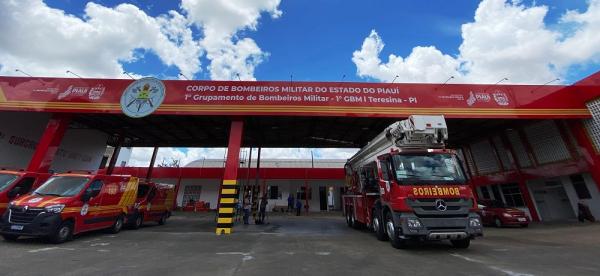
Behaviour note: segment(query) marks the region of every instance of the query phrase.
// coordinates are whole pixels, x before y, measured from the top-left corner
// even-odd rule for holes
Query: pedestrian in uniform
[[[288,204],[287,208],[287,212],[291,212],[293,211],[295,207],[294,206],[294,198],[292,194],[293,193],[290,193],[287,200]]]
[[[261,200],[259,208],[259,215],[258,222],[259,224],[263,224],[265,219],[266,212],[266,208],[268,203],[266,196],[263,196],[263,198]]]
[[[250,198],[248,195],[244,200],[243,203],[243,220],[245,225],[248,225],[249,223],[249,218],[251,209],[251,205]]]
[[[296,200],[296,216],[300,216],[301,212],[302,205],[301,200],[297,199],[299,200]]]

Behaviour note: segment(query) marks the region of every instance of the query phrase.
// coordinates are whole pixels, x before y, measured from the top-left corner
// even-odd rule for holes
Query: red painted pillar
[[[225,164],[223,180],[220,189],[219,203],[217,224],[216,231],[216,235],[226,234],[230,234],[233,226],[233,218],[235,210],[235,202],[237,195],[237,176],[239,164],[239,156],[241,145],[243,129],[243,120],[235,120],[231,122],[227,155],[227,159]]]
[[[71,116],[68,114],[53,114],[49,121],[43,134],[39,142],[27,168],[28,171],[43,172],[48,172],[54,157],[71,120]]]
[[[596,184],[600,190],[600,157],[596,149],[593,144],[591,139],[581,120],[572,120],[567,122],[582,152],[584,158],[588,164],[590,169],[589,173],[590,173]]]

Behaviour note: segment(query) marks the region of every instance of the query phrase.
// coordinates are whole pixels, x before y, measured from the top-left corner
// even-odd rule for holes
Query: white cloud
[[[181,6],[186,12],[189,20],[203,30],[204,36],[202,44],[207,53],[207,58],[212,61],[209,67],[211,79],[220,80],[226,80],[237,79],[238,73],[242,80],[254,80],[254,68],[261,63],[268,53],[263,52],[251,38],[240,39],[235,35],[244,30],[257,30],[258,20],[263,12],[268,12],[274,19],[279,17],[283,14],[278,8],[281,0],[237,0],[225,1],[203,0],[183,0]]]
[[[209,62],[208,69],[212,79],[223,80],[240,78],[244,80],[255,80],[254,70],[268,55],[250,38],[239,38],[242,31],[256,31],[262,13],[268,13],[275,19],[283,14],[278,8],[280,0],[247,0],[224,1],[202,0],[183,0],[181,4],[182,13],[171,11],[156,17],[151,16],[132,4],[120,4],[112,8],[91,2],[86,5],[82,18],[48,6],[41,0],[0,0],[0,29],[4,32],[0,38],[0,75],[17,75],[16,68],[33,75],[65,77],[68,69],[84,77],[109,77],[124,78],[122,62],[133,62],[143,57],[143,51],[154,52],[165,65],[177,67],[184,75],[191,77],[202,70],[200,59],[205,53]],[[194,25],[203,31],[203,37],[195,39],[192,29]]]
[[[463,41],[459,48],[459,54],[455,57],[444,54],[433,46],[413,48],[412,52],[405,58],[394,55],[390,55],[385,63],[378,57],[385,45],[375,30],[365,39],[361,49],[354,52],[352,60],[357,65],[357,74],[362,77],[370,77],[383,81],[389,81],[398,75],[397,82],[443,82],[450,76],[455,76],[457,82],[476,83],[493,83],[507,76],[512,83],[543,83],[558,77],[563,77],[571,66],[593,62],[599,62],[600,26],[600,0],[590,0],[588,8],[585,12],[569,11],[562,16],[558,26],[552,29],[545,25],[544,20],[549,8],[545,6],[526,6],[519,1],[507,2],[503,0],[483,0],[475,12],[474,21],[462,25],[462,35]],[[557,30],[570,28],[560,28],[569,24],[574,25],[574,30],[563,33]]]
[[[359,150],[358,149],[350,148],[321,148],[317,149],[303,148],[265,148],[261,150],[261,159],[311,159],[311,150],[314,159],[348,159]],[[204,159],[221,159],[225,158],[226,148],[187,148],[187,151],[179,148],[159,148],[155,164],[161,163],[164,159],[167,163],[173,160],[180,160],[180,166],[184,166],[194,161]],[[152,154],[153,148],[140,148],[133,148],[131,156],[127,166],[136,167],[145,167],[149,166],[150,161]],[[242,148],[240,152],[240,157],[244,159],[248,158],[249,148]],[[252,159],[257,160],[258,150],[254,147],[252,154]]]
[[[0,74],[15,74],[15,69],[20,69],[34,75],[55,76],[65,76],[65,71],[70,70],[86,77],[122,77],[123,68],[121,62],[135,61],[135,49],[142,49],[156,53],[163,63],[176,66],[185,74],[192,75],[200,70],[200,57],[202,53],[199,42],[194,40],[185,17],[174,11],[170,11],[168,15],[162,15],[155,18],[148,15],[137,7],[130,4],[121,4],[113,8],[109,8],[91,2],[86,5],[83,19],[65,13],[61,10],[48,7],[42,0],[10,0],[0,2],[0,27],[3,31],[0,41]]]

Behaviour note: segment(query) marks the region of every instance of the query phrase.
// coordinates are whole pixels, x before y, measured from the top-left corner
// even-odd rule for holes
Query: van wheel
[[[131,224],[131,228],[135,230],[139,229],[142,226],[143,222],[143,214],[138,214],[135,219],[133,223]]]
[[[2,236],[4,239],[4,240],[12,242],[17,240],[19,237],[19,235],[9,234],[2,234]]]
[[[495,227],[499,227],[498,228],[502,227],[502,223],[500,219],[499,218],[495,218],[494,223]]]
[[[73,224],[70,222],[63,222],[56,230],[54,234],[53,234],[49,237],[49,241],[56,244],[60,244],[63,243],[72,238],[73,230]]]
[[[451,244],[456,248],[463,248],[461,249],[468,248],[470,245],[470,238],[464,238],[466,239],[455,240],[451,240]]]
[[[163,225],[166,224],[167,219],[168,215],[167,213],[164,213],[161,217],[158,222],[159,225]]]
[[[113,234],[117,234],[118,233],[122,230],[123,226],[123,222],[124,220],[122,215],[119,215],[118,217],[111,228],[109,229],[109,233]]]
[[[407,241],[399,237],[399,234],[394,225],[392,218],[391,212],[386,212],[385,216],[386,232],[392,246],[393,247],[399,249],[405,249],[407,246]]]
[[[384,224],[381,218],[380,211],[378,210],[374,210],[374,212],[372,222],[373,229],[375,233],[376,238],[381,241],[385,241],[389,239],[385,231]]]

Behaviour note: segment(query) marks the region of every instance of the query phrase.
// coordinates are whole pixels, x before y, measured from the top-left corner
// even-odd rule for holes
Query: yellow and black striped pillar
[[[233,219],[235,211],[235,207],[237,196],[237,180],[224,180],[221,186],[220,195],[216,233],[217,235],[226,234],[230,234],[233,226]]]

